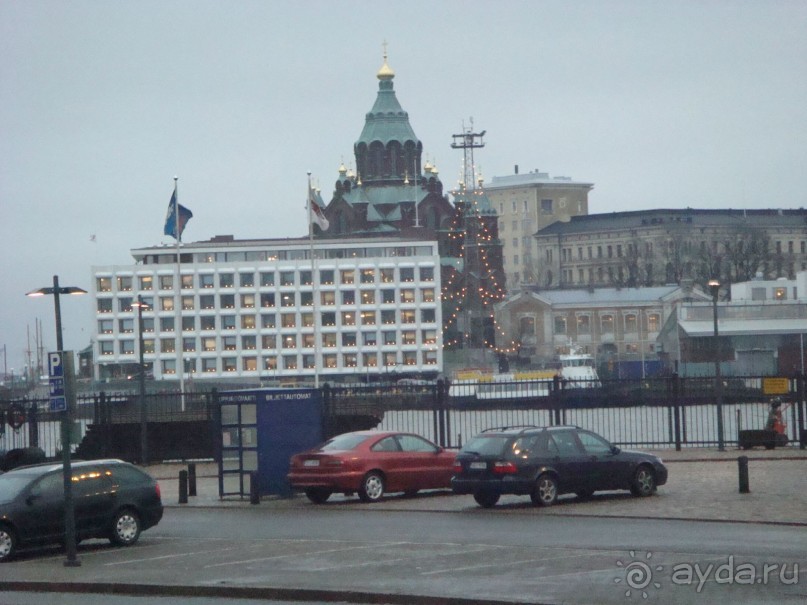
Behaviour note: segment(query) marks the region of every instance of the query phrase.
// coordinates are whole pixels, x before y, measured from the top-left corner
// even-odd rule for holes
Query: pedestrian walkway
[[[625,492],[600,492],[588,501],[579,501],[573,495],[561,497],[557,505],[548,509],[535,509],[527,498],[504,496],[493,510],[501,514],[528,514],[678,519],[807,525],[807,451],[792,446],[773,450],[756,449],[746,450],[730,449],[722,452],[711,448],[689,448],[678,452],[674,450],[657,450],[652,452],[662,458],[669,469],[668,483],[660,488],[655,496],[650,498],[636,498]],[[263,497],[258,505],[250,505],[249,498],[219,497],[218,466],[210,462],[196,462],[196,496],[188,497],[188,504],[179,504],[179,472],[188,468],[186,464],[165,464],[149,466],[146,470],[160,481],[164,505],[174,507],[242,507],[257,506],[268,509],[304,508],[314,506],[301,494],[291,498]],[[374,511],[388,510],[467,513],[480,510],[470,496],[456,496],[446,489],[422,493],[413,499],[391,494],[379,503],[363,504],[356,497],[332,496],[325,506],[349,506],[371,507]],[[739,494],[738,459],[741,455],[748,457],[750,493]]]

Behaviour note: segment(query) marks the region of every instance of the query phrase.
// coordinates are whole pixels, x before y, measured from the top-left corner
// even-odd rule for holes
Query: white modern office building
[[[93,295],[95,299],[94,373],[97,380],[123,377],[137,372],[141,341],[146,369],[154,378],[179,380],[178,369],[184,366],[184,379],[245,379],[266,384],[349,380],[364,377],[375,379],[394,373],[437,375],[443,369],[440,264],[437,242],[409,238],[335,239],[310,241],[306,238],[251,240],[237,240],[230,236],[218,236],[208,241],[182,244],[179,254],[172,246],[132,249],[133,265],[93,267]],[[142,311],[142,333],[139,328],[138,313]],[[138,296],[146,306],[137,307]]]

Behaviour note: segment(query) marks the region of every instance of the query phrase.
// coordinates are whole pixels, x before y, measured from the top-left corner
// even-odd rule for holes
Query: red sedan
[[[412,495],[423,489],[449,488],[456,452],[447,451],[428,440],[415,434],[384,431],[359,431],[336,436],[314,449],[292,456],[288,478],[293,489],[302,490],[313,503],[322,504],[336,491],[348,495],[356,493],[363,502],[377,502],[384,493],[399,492]]]

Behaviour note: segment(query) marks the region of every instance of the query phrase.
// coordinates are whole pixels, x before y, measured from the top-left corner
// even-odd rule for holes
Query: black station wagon
[[[148,474],[136,467],[120,460],[77,461],[71,464],[76,533],[77,541],[92,538],[107,538],[114,544],[126,546],[136,543],[142,531],[157,524],[162,517],[163,509],[159,484]],[[0,475],[0,561],[8,560],[21,547],[65,542],[63,464],[49,463],[18,468]]]
[[[492,508],[503,494],[529,495],[534,504],[548,506],[554,504],[559,494],[574,493],[581,498],[589,498],[595,491],[628,489],[636,496],[648,496],[667,481],[667,469],[658,457],[645,453],[622,450],[595,433],[573,426],[551,427],[506,427],[487,430],[469,441],[461,450],[454,463],[454,475],[451,483],[453,491],[458,494],[472,494],[480,506]]]

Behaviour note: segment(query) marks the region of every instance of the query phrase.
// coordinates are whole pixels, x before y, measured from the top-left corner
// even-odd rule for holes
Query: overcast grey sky
[[[807,2],[750,0],[690,1],[458,1],[356,2],[0,0],[0,247],[4,287],[0,296],[0,347],[7,346],[7,367],[19,372],[25,364],[26,332],[42,319],[46,350],[56,349],[52,300],[24,298],[25,292],[48,285],[56,273],[64,284],[90,289],[92,265],[129,264],[131,248],[168,242],[161,229],[176,174],[181,203],[194,211],[183,240],[196,241],[227,233],[239,238],[300,236],[306,233],[305,193],[308,170],[329,200],[340,162],[353,164],[352,149],[375,98],[385,39],[396,91],[429,160],[436,164],[447,190],[458,181],[462,156],[449,145],[472,116],[476,130],[486,130],[486,146],[474,156],[484,178],[536,169],[591,182],[590,213],[653,208],[796,208],[805,206],[804,178],[807,165]],[[63,300],[65,347],[77,351],[89,344],[93,330],[93,303],[87,296]]]

